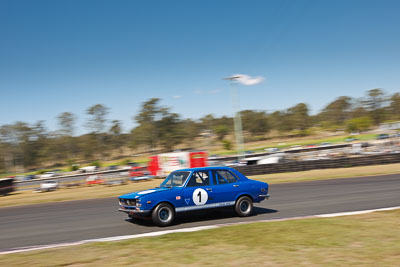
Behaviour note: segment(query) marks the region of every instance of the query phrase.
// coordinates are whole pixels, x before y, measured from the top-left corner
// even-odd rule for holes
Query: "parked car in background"
[[[53,180],[48,180],[50,181],[46,181],[40,184],[40,191],[44,192],[45,191],[53,191],[58,189],[59,187],[59,186],[58,182],[57,182]]]
[[[112,179],[114,180],[109,180],[105,181],[105,185],[111,186],[118,185],[122,185],[126,184],[126,179]]]
[[[34,175],[26,175],[23,180],[26,181],[28,181],[36,178],[36,176]]]
[[[346,138],[345,140],[346,142],[350,142],[360,140],[357,138],[349,137],[351,138]]]
[[[144,176],[149,174],[149,172],[147,168],[147,167],[134,166],[129,169],[129,173],[130,177],[139,177]]]
[[[108,170],[117,170],[118,168],[118,166],[116,165],[110,165],[109,167],[108,165]]]
[[[266,151],[271,153],[275,153],[279,151],[279,148],[271,147],[273,148],[269,148],[263,149]]]
[[[25,177],[22,175],[17,175],[13,177],[15,181],[24,181]]]
[[[243,162],[245,162],[245,165],[252,165],[267,164],[271,164],[282,163],[285,159],[285,153],[274,153],[276,154],[272,154],[263,156],[252,157],[243,159]]]
[[[42,179],[45,178],[51,178],[56,176],[56,173],[54,172],[45,172],[44,174],[40,175],[41,180]]]
[[[386,139],[390,137],[389,136],[388,134],[378,134],[376,138],[378,140]]]
[[[289,150],[300,150],[304,148],[300,145],[293,145],[291,146],[290,146]]]
[[[324,147],[332,145],[332,143],[330,142],[324,142],[319,145],[322,147]]]
[[[105,182],[106,181],[99,176],[97,175],[90,175],[86,180],[86,184],[89,185],[104,184]]]
[[[98,170],[98,167],[96,166],[87,166],[85,167],[79,168],[80,171],[84,173],[89,172],[94,172]]]

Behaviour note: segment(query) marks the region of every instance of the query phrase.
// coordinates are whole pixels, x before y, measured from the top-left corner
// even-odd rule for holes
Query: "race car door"
[[[200,209],[213,208],[215,205],[215,201],[214,197],[213,188],[210,179],[210,171],[195,171],[189,179],[184,190],[185,211],[195,210]]]
[[[235,175],[229,171],[225,170],[213,170],[212,173],[214,188],[213,186],[213,191],[215,199],[215,206],[218,207],[231,206],[235,204],[235,199],[240,190],[240,186]]]

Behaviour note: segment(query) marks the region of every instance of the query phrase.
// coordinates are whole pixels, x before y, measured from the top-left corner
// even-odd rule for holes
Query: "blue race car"
[[[253,208],[253,202],[260,202],[269,197],[268,190],[268,184],[263,182],[251,180],[246,177],[235,169],[227,167],[204,167],[202,168],[195,168],[178,170],[169,174],[159,187],[153,189],[125,194],[119,197],[119,210],[128,214],[130,218],[137,217],[143,217],[150,216],[155,224],[161,226],[166,226],[171,224],[175,217],[176,213],[205,209],[225,207],[233,206],[237,214],[242,217],[251,215]]]

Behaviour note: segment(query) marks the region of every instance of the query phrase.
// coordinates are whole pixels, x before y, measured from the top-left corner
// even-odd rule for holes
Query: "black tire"
[[[235,212],[236,212],[238,216],[243,217],[249,216],[252,214],[253,210],[253,201],[247,196],[242,196],[236,201],[235,208]]]
[[[159,226],[166,226],[170,225],[173,221],[175,216],[175,214],[174,210],[172,206],[166,203],[160,203],[152,212],[152,219],[155,224]]]

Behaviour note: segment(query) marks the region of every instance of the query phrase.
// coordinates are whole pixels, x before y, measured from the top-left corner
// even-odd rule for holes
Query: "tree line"
[[[33,124],[18,122],[0,127],[0,172],[15,171],[18,166],[21,170],[59,164],[70,164],[81,161],[89,161],[99,159],[109,159],[127,150],[131,152],[136,150],[151,151],[158,149],[170,150],[180,146],[198,148],[200,137],[211,143],[223,143],[226,149],[230,149],[233,129],[233,119],[229,116],[223,116],[217,117],[211,114],[205,116],[197,120],[184,118],[167,107],[161,105],[161,99],[153,98],[143,102],[138,113],[132,118],[137,126],[128,133],[123,133],[121,120],[108,120],[109,108],[101,104],[94,105],[85,110],[88,117],[84,125],[90,132],[76,137],[77,116],[70,112],[65,112],[57,115],[58,127],[57,131],[47,131],[44,120]],[[299,103],[287,109],[270,112],[254,110],[241,110],[243,129],[247,140],[262,140],[271,132],[281,135],[301,136],[309,134],[313,128],[331,131],[344,130],[348,132],[361,132],[378,125],[382,122],[400,120],[400,94],[387,95],[382,89],[370,89],[362,98],[353,98],[346,96],[339,97],[328,104],[317,114],[311,116],[307,103]]]

